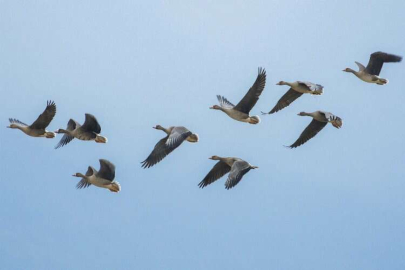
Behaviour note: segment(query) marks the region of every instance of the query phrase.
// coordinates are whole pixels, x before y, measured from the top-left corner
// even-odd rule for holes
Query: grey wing
[[[291,145],[288,147],[293,148],[295,148],[305,143],[309,140],[311,139],[320,131],[326,126],[328,122],[321,122],[314,119],[311,122],[305,129],[301,134],[299,138]]]
[[[298,83],[308,88],[309,90],[319,92],[323,90],[323,86],[322,85],[316,84],[309,82],[298,81]]]
[[[88,131],[93,132],[98,134],[101,132],[101,128],[96,118],[91,114],[86,113],[85,116],[85,121],[81,128],[85,131]]]
[[[55,147],[55,149],[57,149],[64,146],[74,139],[74,137],[67,134],[64,134],[60,141],[59,142]],[[72,119],[70,119],[67,125],[67,126],[66,130],[71,131],[75,130],[77,128],[81,125]]]
[[[108,180],[113,181],[115,177],[115,165],[110,162],[109,161],[104,159],[101,159],[99,160],[100,164],[100,169],[97,173],[97,176],[104,179]]]
[[[402,59],[402,57],[397,55],[389,54],[382,52],[376,52],[372,54],[371,53],[369,62],[366,68],[367,73],[378,76],[380,73],[384,63],[391,62],[400,62]]]
[[[296,91],[291,88],[280,98],[280,99],[275,106],[269,113],[270,114],[277,112],[288,106],[303,94],[301,93]]]
[[[259,68],[258,71],[258,75],[256,81],[239,103],[235,106],[235,109],[245,113],[248,114],[257,102],[260,96],[264,89],[266,81],[266,73],[265,69]]]
[[[160,162],[163,159],[175,149],[182,144],[185,139],[192,134],[189,130],[187,133],[183,133],[180,135],[176,135],[175,134],[176,138],[175,140],[172,136],[171,142],[169,145],[167,142],[174,132],[172,130],[172,134],[160,140],[155,146],[153,150],[149,156],[142,162],[141,163],[143,168],[149,168]]]
[[[76,188],[79,189],[86,188],[90,186],[92,184],[90,183],[84,178],[83,178],[77,183]]]
[[[218,102],[219,102],[221,107],[225,108],[230,109],[236,106],[234,105],[224,97],[219,95],[217,95]]]
[[[192,134],[187,128],[179,126],[180,127],[174,127],[171,132],[166,142],[166,144],[170,147],[177,145],[176,147],[182,143],[185,139]]]
[[[251,170],[251,167],[249,163],[245,161],[241,160],[234,162],[232,166],[227,180],[225,184],[225,189],[230,189],[237,185],[241,180],[244,175]]]
[[[54,117],[56,113],[56,104],[52,101],[47,101],[47,106],[45,110],[44,111],[30,127],[30,128],[35,129],[45,129],[50,123]]]
[[[77,189],[80,189],[89,187],[92,184],[90,183],[84,178],[82,178],[78,183],[76,186]],[[87,171],[85,175],[88,176],[90,176],[97,172],[93,167],[89,166]]]
[[[203,188],[214,182],[223,176],[231,170],[231,168],[229,165],[222,161],[218,161],[214,166],[201,182],[197,185],[201,188]]]

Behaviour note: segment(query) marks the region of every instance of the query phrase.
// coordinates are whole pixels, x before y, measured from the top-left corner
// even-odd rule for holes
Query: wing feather
[[[239,103],[235,106],[235,109],[244,113],[249,114],[252,108],[254,107],[258,100],[265,87],[266,79],[266,73],[265,69],[259,67],[258,71],[258,75],[256,81]]]
[[[222,161],[218,161],[214,166],[201,182],[197,185],[201,188],[203,188],[211,184],[223,176],[231,170],[231,168],[229,165]]]
[[[30,128],[35,129],[45,129],[50,123],[54,117],[56,113],[56,104],[52,101],[47,101],[47,106],[45,110],[44,111],[30,127]]]
[[[301,134],[299,138],[291,145],[288,147],[293,148],[295,148],[305,143],[309,140],[316,136],[318,132],[322,130],[327,124],[329,122],[321,122],[314,119],[311,122],[305,129]]]

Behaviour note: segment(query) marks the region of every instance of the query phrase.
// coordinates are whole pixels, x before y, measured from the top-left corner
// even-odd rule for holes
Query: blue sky
[[[404,64],[385,64],[381,75],[391,81],[385,86],[367,84],[340,70],[347,67],[356,68],[354,60],[367,65],[370,53],[380,50],[405,56],[403,1],[258,1],[84,1],[0,1],[0,85],[1,97],[0,161],[1,165],[0,214],[0,261],[4,269],[316,269],[404,269],[405,229],[404,114]],[[262,117],[262,122],[255,126],[234,121],[221,112],[209,110],[220,93],[236,104],[255,81],[259,65],[267,69],[267,85],[252,114],[270,110],[288,88],[274,85],[279,81],[307,80],[324,85],[324,96],[304,95],[289,107],[274,115]],[[105,145],[76,141],[61,149],[53,149],[59,139],[30,138],[18,131],[5,128],[10,116],[31,124],[45,107],[47,100],[55,100],[58,112],[48,129],[64,128],[70,118],[83,122],[85,113],[92,113],[97,117],[109,142]],[[240,157],[261,168],[249,172],[235,189],[228,191],[224,188],[225,177],[201,191],[197,185],[215,163],[207,158],[213,155]],[[151,128],[157,124],[165,126],[182,125],[199,134],[200,142],[196,144],[185,143],[154,168],[144,170],[139,166],[164,134]],[[77,179],[71,174],[86,171],[88,164],[98,168],[98,158],[108,159],[116,165],[116,179],[123,186],[119,195],[94,187],[76,191]],[[311,141],[296,150],[286,149],[309,123],[311,119],[297,116],[298,111],[328,110],[344,119],[343,129],[338,130],[329,125]]]

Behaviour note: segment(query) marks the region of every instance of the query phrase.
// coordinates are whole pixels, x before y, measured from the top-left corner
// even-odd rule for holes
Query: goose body
[[[115,165],[108,161],[104,159],[100,159],[100,171],[98,171],[92,167],[90,165],[85,175],[78,173],[74,174],[73,176],[82,178],[77,185],[77,189],[87,188],[91,185],[97,186],[97,187],[109,189],[112,192],[118,192],[122,189],[118,182],[114,181],[115,177]]]
[[[324,87],[322,85],[316,84],[310,82],[298,81],[290,83],[291,82],[280,81],[280,82],[275,85],[286,85],[290,86],[290,88],[280,99],[274,107],[269,113],[263,113],[262,111],[262,114],[272,114],[281,110],[288,106],[297,99],[303,94],[320,95],[323,93],[323,89]]]
[[[89,114],[85,114],[85,121],[83,125],[80,125],[79,123],[72,119],[69,120],[68,124],[66,129],[60,129],[55,132],[56,133],[64,134],[62,138],[59,143],[55,147],[55,149],[59,148],[64,146],[70,142],[75,138],[85,141],[89,141],[93,140],[98,143],[105,143],[108,141],[106,137],[100,135],[101,128],[97,120],[93,115]]]
[[[167,128],[158,125],[153,129],[161,130],[165,132],[167,136],[161,139],[155,146],[153,150],[147,158],[141,163],[143,168],[149,168],[157,164],[178,147],[185,141],[192,142],[190,143],[195,143],[199,141],[198,134],[193,133],[186,128],[181,126],[174,126]]]
[[[239,103],[235,106],[223,96],[217,95],[218,100],[220,105],[215,105],[209,108],[211,109],[220,110],[227,114],[230,117],[235,120],[252,124],[257,124],[261,122],[259,116],[250,116],[250,112],[251,110],[257,102],[260,96],[264,89],[266,81],[266,73],[265,69],[259,68],[258,73],[257,79],[253,85]]]
[[[299,138],[291,145],[288,147],[295,148],[305,143],[311,139],[329,123],[331,123],[334,127],[338,129],[342,127],[343,122],[341,118],[336,116],[331,113],[322,111],[318,111],[310,113],[302,112],[297,115],[302,116],[309,116],[313,118],[311,122],[301,134]]]
[[[388,83],[388,80],[379,76],[384,63],[397,62],[401,62],[402,58],[403,57],[399,56],[382,52],[376,52],[370,55],[368,66],[366,67],[359,62],[355,62],[359,69],[360,70],[356,71],[350,68],[347,68],[342,71],[352,73],[357,77],[363,81],[369,83],[374,83],[380,85],[384,85]]]
[[[254,166],[247,162],[239,158],[233,157],[225,157],[213,156],[209,159],[215,160],[219,160],[218,161],[202,181],[198,185],[201,189],[211,184],[226,174],[229,173],[227,180],[225,183],[225,188],[230,189],[234,187],[241,181],[243,176],[252,169],[259,168],[256,166]]]
[[[39,137],[54,138],[56,133],[46,130],[46,128],[50,123],[54,117],[56,113],[56,104],[52,101],[48,101],[46,109],[44,111],[37,119],[32,125],[28,125],[16,119],[9,118],[10,125],[6,127],[13,129],[18,129],[27,135],[33,137]]]

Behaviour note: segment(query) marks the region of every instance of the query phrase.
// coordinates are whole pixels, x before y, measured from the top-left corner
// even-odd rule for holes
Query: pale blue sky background
[[[356,270],[405,269],[405,238],[404,99],[404,63],[385,65],[381,75],[391,81],[385,86],[367,84],[340,70],[347,67],[355,68],[354,60],[367,64],[370,53],[380,50],[405,55],[404,19],[405,1],[224,1],[87,1],[50,1],[0,1],[0,107],[1,128],[0,251],[1,269],[247,269]],[[325,86],[324,95],[317,97],[305,95],[280,113],[262,118],[262,123],[254,126],[231,120],[221,112],[208,110],[220,93],[236,104],[256,79],[258,66],[265,67],[268,75],[266,87],[252,114],[270,110],[288,88],[274,85],[278,81],[308,80]],[[92,113],[99,119],[103,134],[110,139],[107,145],[76,141],[61,149],[53,150],[60,137],[52,140],[27,137],[19,131],[6,129],[9,116],[31,124],[45,107],[47,99],[57,103],[57,113],[49,130],[65,127],[70,117],[83,123],[85,113]],[[156,124],[185,126],[201,136],[198,144],[185,143],[157,166],[147,170],[141,169],[140,163],[164,134],[151,128]],[[225,177],[202,191],[197,185],[215,163],[207,158],[213,155],[238,156],[261,168],[248,173],[234,190],[224,190]],[[122,193],[116,194],[93,187],[76,191],[77,179],[71,174],[86,171],[88,164],[98,168],[98,158],[106,158],[117,165],[116,179],[122,184]],[[311,119],[295,116],[299,111],[314,111],[319,109],[329,111],[343,118],[344,124],[340,131],[328,125],[317,137],[298,149],[290,150],[282,146],[293,143]]]

